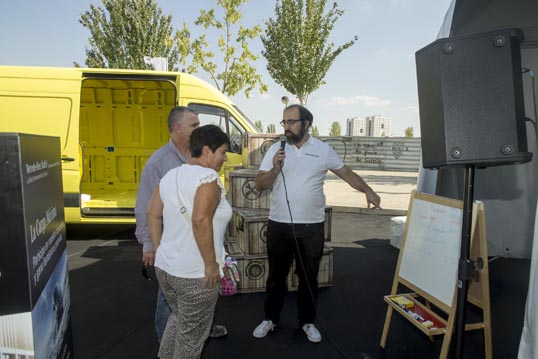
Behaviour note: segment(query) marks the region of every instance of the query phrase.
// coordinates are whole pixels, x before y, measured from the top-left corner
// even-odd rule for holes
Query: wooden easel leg
[[[487,325],[484,329],[485,358],[487,359],[491,359],[493,358],[492,353],[492,342],[491,327]]]
[[[444,337],[442,346],[441,351],[439,357],[439,359],[446,359],[448,355],[448,353],[450,346],[451,337],[452,335],[447,332]]]
[[[452,337],[454,330],[455,309],[454,308],[451,314],[450,312],[447,322],[447,326],[443,341],[443,342],[439,358],[442,359],[446,359],[448,355],[449,350]]]
[[[483,317],[484,345],[485,359],[493,359],[492,342],[491,312],[489,292],[489,274],[487,269],[486,274],[481,278],[483,290]]]
[[[425,300],[425,304],[427,308],[431,310],[432,308],[431,309],[431,304],[429,300]],[[428,335],[429,340],[432,342],[434,341],[434,336],[432,335]]]
[[[491,316],[489,298],[489,283],[487,289],[488,290],[487,295],[486,301],[487,305],[484,305],[483,311],[484,331],[485,359],[493,359],[492,345]]]
[[[386,342],[388,335],[389,328],[393,310],[392,307],[389,306],[387,310],[385,322],[381,340],[380,345],[383,348],[385,348]]]

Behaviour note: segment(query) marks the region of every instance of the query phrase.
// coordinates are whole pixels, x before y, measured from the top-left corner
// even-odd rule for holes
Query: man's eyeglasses
[[[290,126],[296,123],[297,122],[302,121],[302,119],[290,119],[286,120],[283,120],[279,123],[283,126],[288,125]]]
[[[155,281],[156,279],[152,274],[151,276],[148,270],[148,267],[146,265],[142,265],[142,271],[141,269],[142,275],[143,277],[148,280],[152,280]]]

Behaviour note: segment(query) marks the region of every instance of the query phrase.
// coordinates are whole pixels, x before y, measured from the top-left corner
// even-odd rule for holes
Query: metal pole
[[[456,358],[461,359],[463,355],[463,338],[465,330],[465,313],[468,291],[468,282],[473,269],[473,264],[469,261],[471,239],[472,217],[474,190],[474,174],[475,168],[473,164],[465,167],[464,183],[463,204],[462,233],[461,240],[460,257],[458,271],[458,294],[456,312]]]

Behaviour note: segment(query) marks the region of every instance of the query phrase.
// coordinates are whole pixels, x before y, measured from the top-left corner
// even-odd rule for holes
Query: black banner
[[[33,308],[59,258],[65,247],[65,237],[61,165],[60,160],[60,143],[59,138],[20,134],[0,134],[0,195],[1,203],[0,218],[7,221],[0,226],[0,298],[0,315],[29,311]]]
[[[16,341],[10,344],[36,358],[58,358],[67,359],[73,357],[70,317],[70,298],[68,281],[62,182],[62,171],[60,159],[60,138],[13,133],[0,133],[0,217],[2,221],[0,227],[0,327],[7,331],[5,338],[14,338],[23,333],[33,338],[31,343]],[[23,313],[31,313],[31,330],[27,323],[29,317]]]

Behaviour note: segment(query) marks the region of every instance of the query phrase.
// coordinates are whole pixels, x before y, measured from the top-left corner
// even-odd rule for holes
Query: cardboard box
[[[323,255],[320,264],[318,275],[318,287],[325,287],[333,285],[333,255],[334,249],[326,246],[324,249]],[[291,291],[297,290],[299,283],[299,279],[296,273],[297,264],[297,260],[294,260],[292,264],[292,268],[288,277],[288,289]]]
[[[238,293],[242,293],[265,292],[266,288],[266,283],[269,272],[269,266],[268,259],[266,254],[252,255],[245,255],[240,249],[236,241],[226,241],[225,246],[228,253],[237,260],[237,264],[241,279],[238,284]],[[333,285],[333,248],[325,247],[323,256],[320,265],[320,269],[318,275],[318,287],[325,287]],[[298,284],[298,278],[295,273],[296,265],[294,260],[287,279],[288,289],[291,291],[297,290]]]
[[[242,169],[244,168],[240,165],[232,164],[225,164],[223,165],[224,177],[224,183],[223,183],[227,192],[227,195],[229,195],[230,189],[230,178],[229,176],[230,172]]]
[[[405,227],[407,216],[399,216],[395,217],[391,218],[390,226],[391,230],[390,243],[393,246],[399,249],[401,244],[403,234]]]
[[[269,147],[270,147],[275,143],[279,141],[281,134],[256,134],[245,132],[242,139],[243,141],[243,165],[246,167],[259,167],[264,156]]]
[[[267,230],[267,226],[269,210],[263,209],[240,209],[234,209],[233,217],[228,226],[229,237],[235,237],[242,252],[246,254],[264,254],[268,251],[266,250]],[[325,235],[325,241],[330,243],[332,228],[332,206],[325,206],[325,221],[324,225]]]
[[[235,232],[238,245],[240,249],[243,253],[251,255],[258,254],[266,254],[267,252],[266,242],[267,238],[267,229],[268,215],[269,211],[265,209],[240,209],[235,211],[233,216],[236,228]]]
[[[227,253],[235,259],[236,258],[238,270],[240,274],[240,280],[238,283],[238,293],[265,292],[266,283],[269,271],[268,270],[268,262],[267,255],[245,255],[239,248],[237,242],[227,241],[225,245]]]
[[[259,193],[255,188],[255,180],[258,170],[254,168],[249,168],[229,172],[230,184],[229,196],[232,207],[236,208],[257,209],[268,209],[270,205],[270,198],[271,190],[269,189]]]

